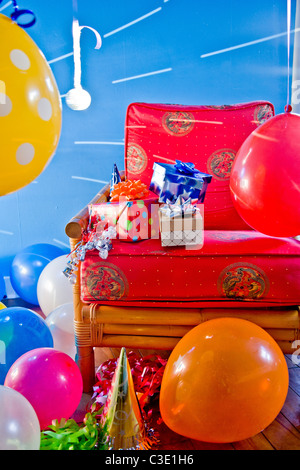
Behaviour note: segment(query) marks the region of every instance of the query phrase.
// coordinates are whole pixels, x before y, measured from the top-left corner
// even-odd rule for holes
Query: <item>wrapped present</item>
[[[181,194],[185,199],[190,198],[200,203],[204,202],[206,192],[208,184],[211,183],[212,175],[203,173],[196,169],[193,163],[176,160],[176,164],[159,163],[155,162],[153,166],[153,173],[149,189],[159,196],[159,202],[166,202],[167,200],[174,202]]]
[[[150,192],[144,200],[127,200],[121,197],[116,201],[89,205],[89,226],[88,230],[99,233],[111,226],[116,227],[116,238],[121,240],[134,242],[150,238],[159,238],[158,207],[158,196]]]
[[[203,247],[203,234],[204,230],[203,213],[204,205],[202,204],[193,205],[190,198],[186,200],[181,196],[179,196],[174,204],[168,200],[166,204],[160,206],[159,211],[159,217],[161,240],[161,246],[193,246],[197,245],[197,248]]]

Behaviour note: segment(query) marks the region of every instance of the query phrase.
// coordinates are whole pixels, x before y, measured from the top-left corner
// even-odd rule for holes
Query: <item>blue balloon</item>
[[[39,305],[37,294],[37,284],[41,273],[47,264],[54,259],[65,254],[65,250],[50,244],[41,243],[29,246],[20,251],[14,258],[10,270],[10,279],[14,290],[22,299],[31,304],[35,305]]]
[[[2,300],[5,295],[6,291],[6,289],[4,279],[2,275],[0,273],[0,301]]]
[[[43,318],[32,310],[22,307],[10,307],[0,310],[0,384],[4,384],[5,378],[9,369],[18,358],[27,352],[33,349],[45,347],[49,347],[53,348],[53,339],[52,334],[47,324]]]

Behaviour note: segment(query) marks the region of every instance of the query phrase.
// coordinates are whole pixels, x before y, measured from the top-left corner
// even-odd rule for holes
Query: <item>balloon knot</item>
[[[289,103],[288,105],[286,105],[284,109],[285,109],[285,112],[290,113],[292,111],[292,107]]]

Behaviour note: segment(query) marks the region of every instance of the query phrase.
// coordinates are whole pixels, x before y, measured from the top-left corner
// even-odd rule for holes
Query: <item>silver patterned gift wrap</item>
[[[183,198],[179,197],[175,203],[169,202],[159,207],[159,219],[160,231],[161,245],[166,247],[179,246],[184,246],[188,247],[197,246],[197,249],[202,248],[204,241],[204,205],[202,204],[192,205],[189,199],[182,203]]]

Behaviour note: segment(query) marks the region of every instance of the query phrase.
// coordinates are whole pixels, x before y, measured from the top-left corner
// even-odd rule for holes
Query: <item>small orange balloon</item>
[[[284,355],[276,342],[265,330],[251,322],[235,318],[220,318],[205,322],[194,328],[181,339],[172,352],[168,360],[162,381],[160,395],[160,409],[162,418],[167,426],[176,433],[194,439],[207,442],[223,443],[243,440],[255,435],[267,427],[276,417],[285,402],[289,384],[288,371]]]

